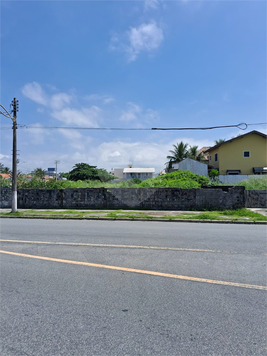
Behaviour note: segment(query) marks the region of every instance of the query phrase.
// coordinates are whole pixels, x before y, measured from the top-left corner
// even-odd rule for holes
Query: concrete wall
[[[164,188],[91,188],[69,189],[56,190],[40,189],[22,189],[18,190],[18,208],[35,209],[58,209],[62,208],[107,209],[140,209],[163,210],[186,210],[236,208],[241,208],[246,206],[245,198],[244,187],[230,187],[228,191],[220,188],[194,189]],[[12,193],[10,188],[1,187],[1,208],[11,208]]]
[[[267,208],[267,191],[265,190],[245,190],[245,207],[248,208]]]
[[[196,174],[203,175],[207,177],[208,175],[208,165],[192,159],[188,158],[186,158],[178,164],[179,168],[179,170],[183,170],[184,171],[188,170]]]

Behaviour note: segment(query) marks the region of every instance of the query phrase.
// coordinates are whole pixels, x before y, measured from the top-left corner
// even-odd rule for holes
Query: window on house
[[[243,151],[243,157],[246,158],[250,158],[250,151]]]
[[[212,158],[210,154],[209,158],[210,162]]]
[[[218,160],[218,153],[215,153],[214,159],[215,157],[215,162],[219,161]]]

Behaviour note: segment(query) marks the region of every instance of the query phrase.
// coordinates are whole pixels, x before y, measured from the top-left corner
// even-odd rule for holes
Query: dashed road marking
[[[131,245],[127,245],[105,244],[83,243],[54,242],[48,241],[34,241],[14,240],[0,239],[0,242],[32,244],[57,245],[75,246],[94,247],[99,247],[104,248],[102,247],[119,248],[139,249],[160,250],[178,251],[193,252],[200,252],[213,253],[236,254],[263,255],[267,255],[266,253],[256,253],[244,252],[226,251],[220,250],[198,249],[181,248],[169,247],[146,246]]]

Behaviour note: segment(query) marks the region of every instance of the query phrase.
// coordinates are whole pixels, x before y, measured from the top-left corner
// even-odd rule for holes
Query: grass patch
[[[135,219],[140,219],[153,220],[157,219],[172,220],[206,220],[249,221],[253,222],[258,221],[267,221],[267,217],[244,208],[243,209],[214,211],[194,212],[189,212],[189,211],[172,216],[167,213],[163,213],[158,216],[152,216],[145,213],[147,212],[116,210],[91,210],[87,211],[75,210],[34,210],[34,209],[16,212],[17,213],[7,212],[0,213],[0,216],[5,217],[24,217],[57,218],[63,219],[74,218],[80,219],[93,218],[97,219],[102,218],[110,218],[114,219],[123,218],[134,220]]]

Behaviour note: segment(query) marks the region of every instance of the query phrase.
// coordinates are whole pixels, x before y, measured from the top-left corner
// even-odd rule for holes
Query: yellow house
[[[220,175],[233,175],[240,174],[244,175],[261,174],[267,173],[267,135],[255,130],[245,134],[241,135],[214,146],[205,151],[205,152],[209,154],[209,165],[218,170]]]

